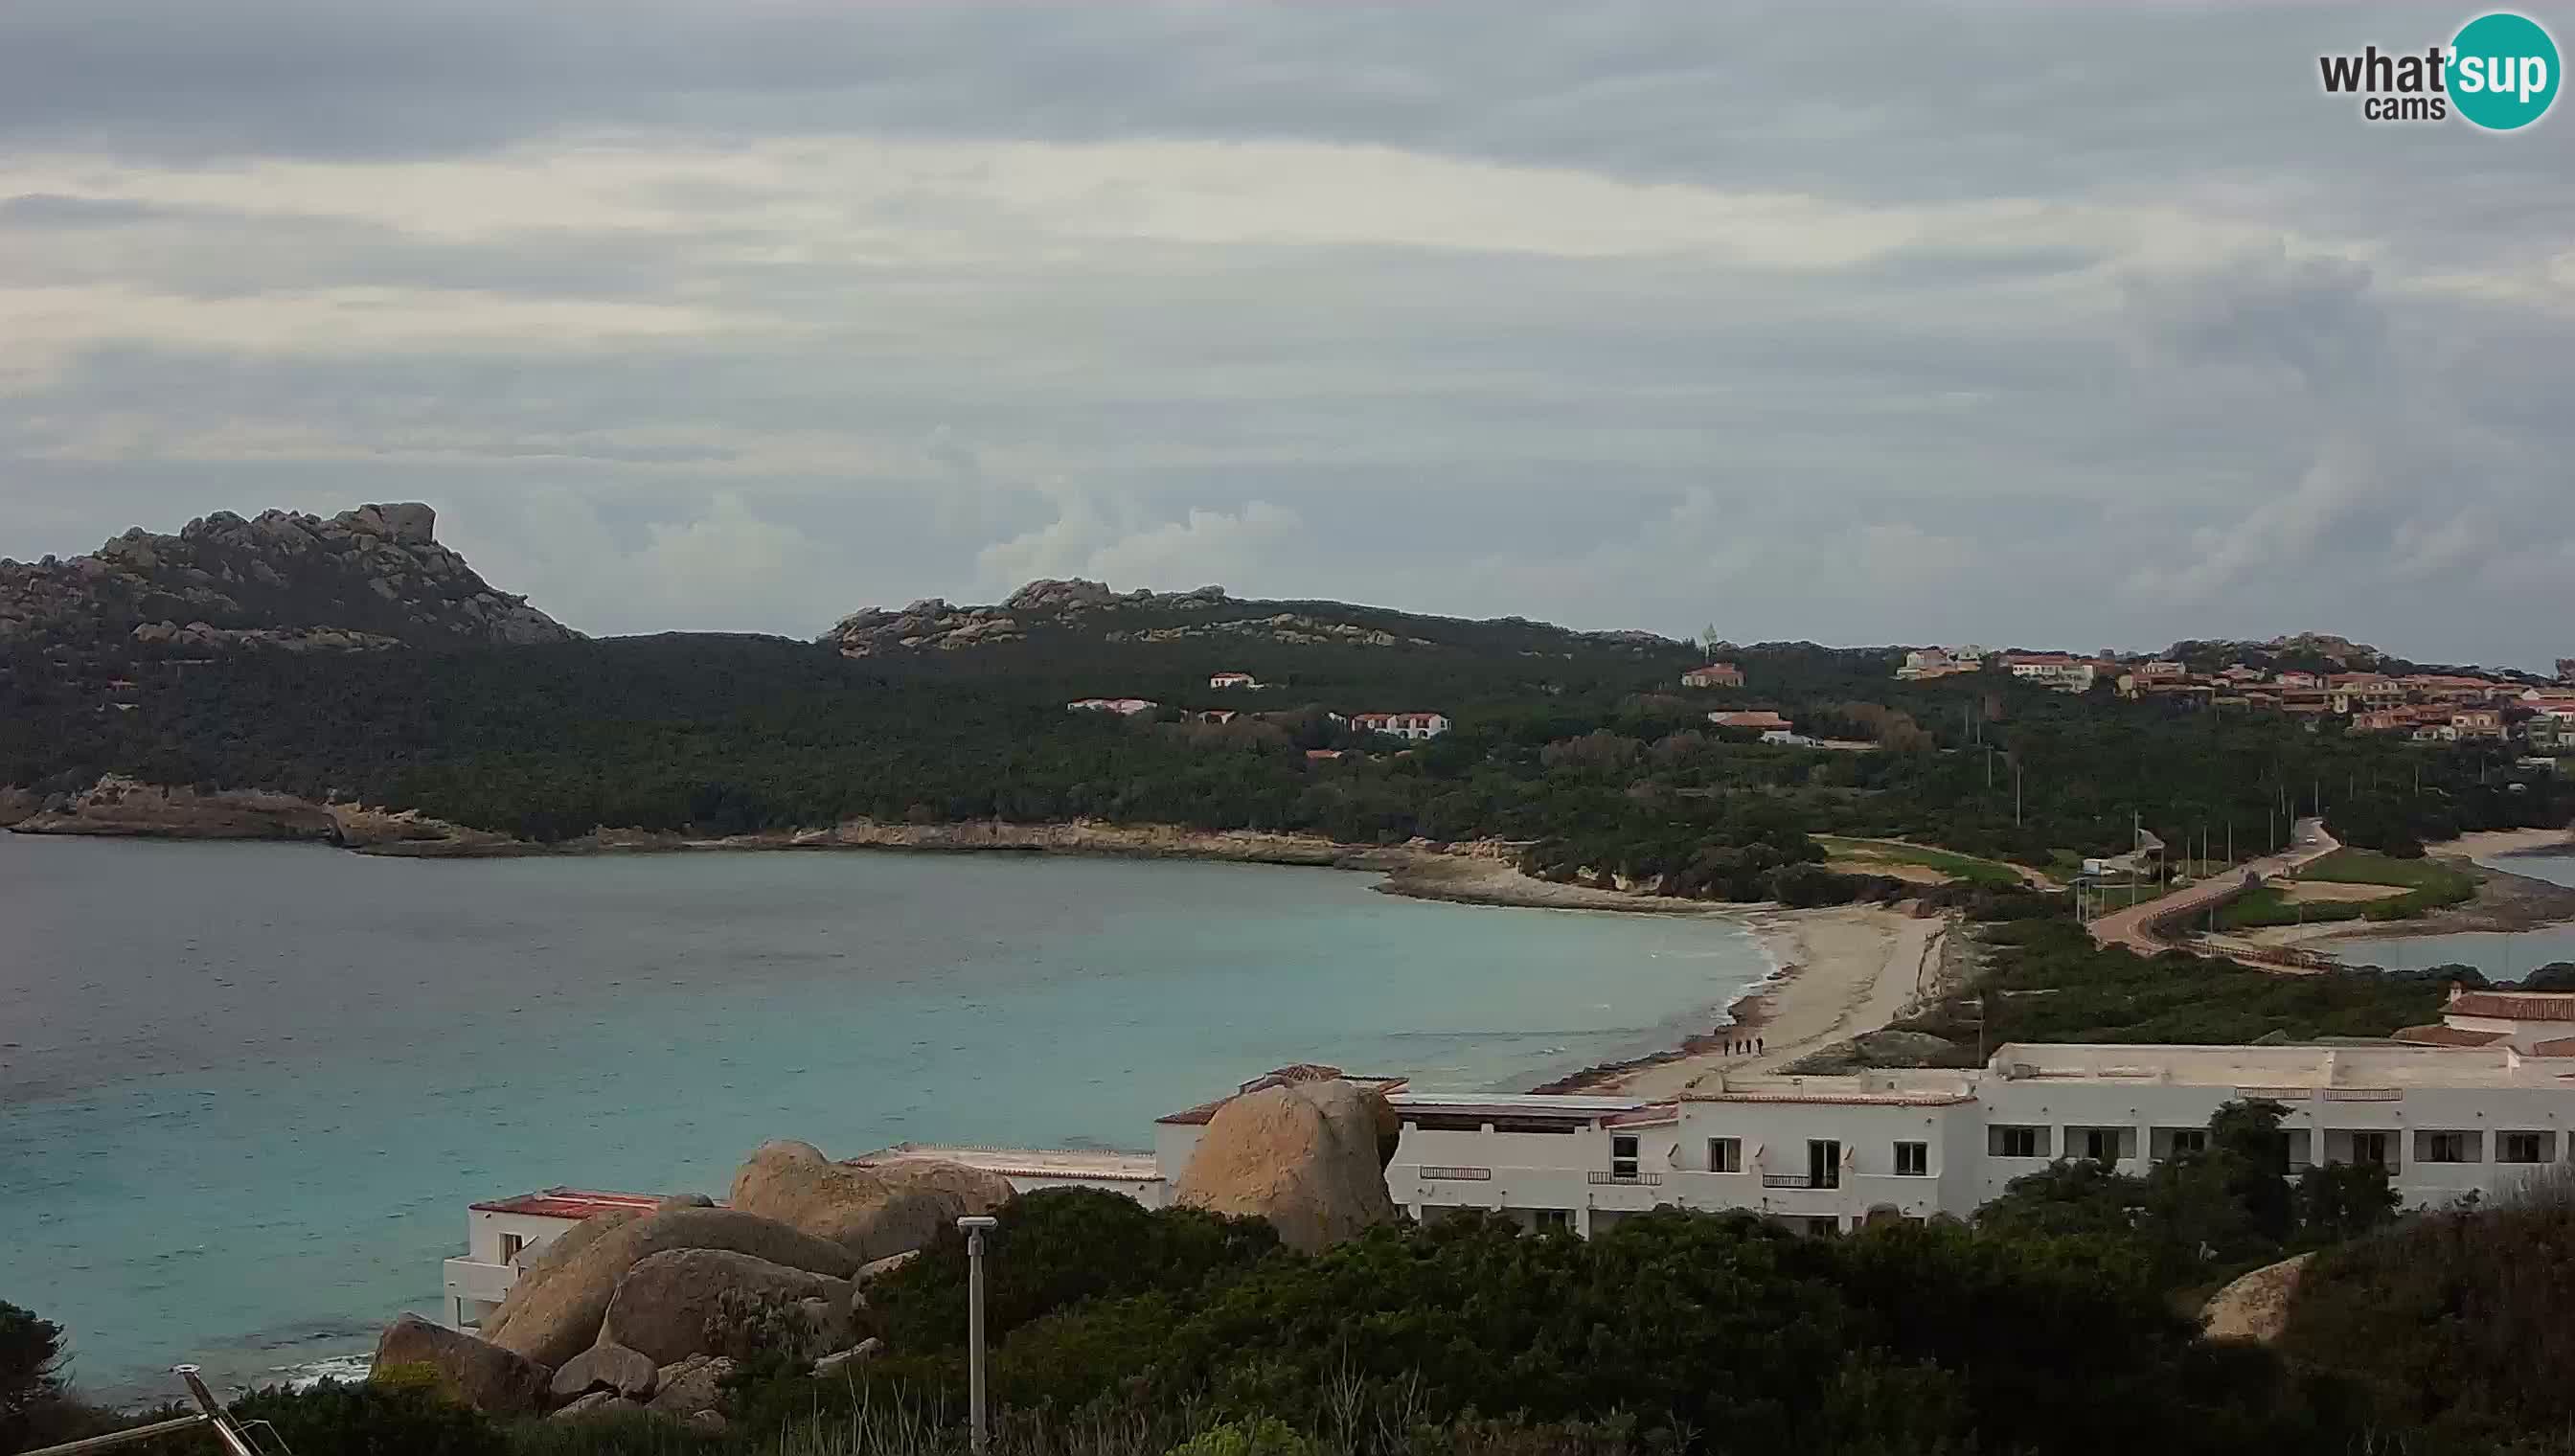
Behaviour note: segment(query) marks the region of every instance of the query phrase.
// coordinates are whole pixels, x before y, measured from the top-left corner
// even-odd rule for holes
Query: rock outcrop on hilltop
[[[1214,1112],[1178,1183],[1176,1203],[1224,1214],[1267,1217],[1287,1245],[1311,1254],[1395,1218],[1383,1171],[1399,1129],[1392,1108],[1381,1092],[1338,1078],[1270,1086],[1232,1098]]]
[[[574,640],[576,634],[514,595],[493,590],[458,554],[435,541],[435,512],[424,504],[366,505],[330,518],[272,510],[249,519],[224,511],[191,522],[175,536],[131,530],[86,556],[27,564],[0,559],[0,647],[28,643],[77,651],[192,657],[242,651],[344,652],[413,647],[538,644]]]
[[[488,1414],[515,1416],[542,1411],[548,1402],[551,1372],[540,1364],[489,1343],[406,1313],[381,1334],[372,1369],[389,1379],[408,1368],[434,1372],[435,1383],[447,1396]]]
[[[2313,1253],[2303,1253],[2249,1272],[2220,1289],[2204,1305],[2201,1316],[2204,1335],[2212,1340],[2245,1340],[2266,1344],[2276,1341],[2286,1327],[2288,1310]]]
[[[1101,582],[1043,579],[1028,583],[998,606],[958,607],[938,598],[918,600],[897,611],[873,607],[845,618],[820,640],[850,657],[870,657],[893,651],[952,650],[1023,640],[1034,626],[1074,621],[1093,613],[1144,607],[1189,610],[1219,607],[1230,601],[1221,587],[1211,586],[1180,594],[1159,594],[1144,589],[1120,595]]]
[[[649,1214],[612,1213],[587,1221],[523,1264],[513,1288],[482,1325],[483,1340],[441,1351],[442,1360],[523,1360],[546,1372],[541,1386],[553,1402],[583,1411],[642,1408],[692,1418],[710,1407],[729,1362],[763,1349],[787,1349],[806,1359],[869,1357],[875,1324],[860,1277],[863,1260],[918,1251],[963,1213],[982,1212],[1010,1199],[1012,1186],[1001,1176],[937,1158],[911,1156],[870,1163],[834,1164],[807,1144],[771,1142],[754,1154],[736,1185],[764,1191],[768,1206],[803,1215],[804,1228],[755,1208],[690,1205],[671,1199]]]
[[[849,1249],[858,1260],[872,1263],[921,1248],[961,1216],[989,1212],[1014,1196],[1010,1182],[999,1174],[932,1157],[896,1157],[862,1163],[837,1163],[807,1142],[784,1140],[764,1144],[739,1169],[728,1196],[732,1208],[771,1218]]]

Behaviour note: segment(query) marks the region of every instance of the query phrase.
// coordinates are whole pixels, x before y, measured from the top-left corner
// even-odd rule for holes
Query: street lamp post
[[[971,1449],[980,1456],[989,1450],[986,1356],[984,1234],[998,1226],[998,1219],[989,1215],[971,1215],[958,1218],[957,1226],[966,1234],[970,1267],[969,1298],[970,1396]]]

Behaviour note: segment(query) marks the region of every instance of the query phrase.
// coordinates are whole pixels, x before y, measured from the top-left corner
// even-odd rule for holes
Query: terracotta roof
[[[2507,992],[2463,990],[2453,996],[2444,1009],[2447,1014],[2518,1020],[2575,1021],[2575,993],[2557,992]]]
[[[2535,1042],[2527,1054],[2540,1057],[2562,1057],[2575,1056],[2575,1037],[2562,1037]]]
[[[623,1208],[652,1212],[662,1202],[662,1195],[594,1191],[557,1187],[538,1192],[470,1204],[473,1210],[581,1220]]]
[[[2501,1031],[2477,1031],[2440,1024],[2429,1024],[2402,1028],[2392,1034],[2391,1040],[2412,1045],[2470,1047],[2489,1045],[2504,1038],[2508,1033]]]

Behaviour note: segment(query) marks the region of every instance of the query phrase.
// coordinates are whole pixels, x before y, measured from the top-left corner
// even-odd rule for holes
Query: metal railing
[[[1591,1170],[1586,1174],[1587,1182],[1593,1185],[1614,1185],[1659,1186],[1663,1180],[1660,1172]]]
[[[1418,1168],[1417,1174],[1423,1181],[1490,1181],[1494,1175],[1489,1167],[1438,1165],[1426,1165]]]
[[[202,1427],[211,1428],[232,1456],[291,1456],[283,1441],[266,1422],[237,1423],[213,1395],[192,1363],[172,1367],[200,1408],[196,1414],[32,1450],[21,1456],[84,1456]],[[252,1439],[253,1430],[266,1430],[271,1449],[265,1448]]]
[[[1765,1188],[1833,1190],[1840,1186],[1839,1177],[1829,1176],[1819,1179],[1811,1175],[1781,1174],[1764,1174],[1762,1184]]]

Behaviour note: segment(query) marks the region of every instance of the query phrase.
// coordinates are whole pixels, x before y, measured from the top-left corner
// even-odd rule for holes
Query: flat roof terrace
[[[869,1166],[910,1158],[939,1158],[1007,1176],[1105,1181],[1155,1181],[1161,1176],[1155,1156],[1150,1152],[1086,1149],[1012,1149],[941,1145],[905,1142],[849,1160],[856,1165]]]
[[[2174,1085],[2272,1089],[2433,1088],[2525,1087],[2558,1089],[2575,1088],[2575,1075],[2561,1058],[2529,1056],[2506,1047],[2388,1044],[2183,1045],[2121,1044],[2006,1044],[1995,1053],[1985,1075],[2007,1082],[2037,1080],[2154,1082]]]

